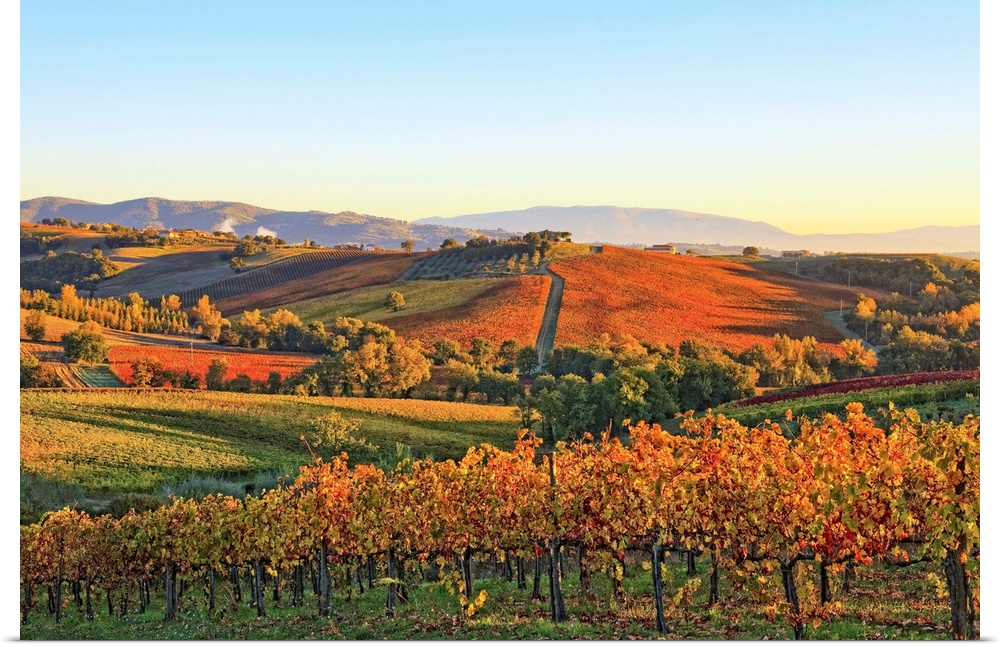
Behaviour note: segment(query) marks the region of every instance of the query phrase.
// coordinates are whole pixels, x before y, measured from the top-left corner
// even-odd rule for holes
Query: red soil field
[[[384,322],[401,336],[407,339],[419,339],[428,347],[439,339],[448,338],[459,342],[467,350],[473,338],[480,337],[490,340],[495,350],[504,340],[513,339],[524,345],[534,345],[540,327],[551,280],[547,276],[535,275],[522,275],[501,280],[473,300],[451,309],[394,318]]]
[[[261,351],[252,352],[221,347],[217,349],[207,350],[176,347],[144,345],[115,345],[109,352],[109,360],[113,372],[128,385],[132,376],[131,363],[137,360],[151,357],[157,359],[164,368],[181,371],[190,370],[204,379],[212,360],[223,357],[228,363],[226,379],[232,379],[243,372],[253,380],[262,381],[266,380],[270,371],[278,371],[284,378],[316,362],[316,357],[310,355]]]
[[[399,254],[394,253],[376,256],[307,277],[286,282],[270,288],[220,300],[216,305],[227,316],[236,316],[247,310],[278,307],[304,300],[377,284],[391,283],[416,261],[426,257],[427,253]]]
[[[549,268],[566,281],[555,341],[555,345],[580,345],[590,343],[605,333],[613,338],[631,336],[641,341],[665,343],[676,348],[684,340],[699,340],[738,352],[781,333],[797,339],[810,335],[827,348],[840,342],[844,337],[826,321],[823,312],[838,309],[843,298],[845,308],[854,306],[858,289],[816,281],[793,275],[760,270],[750,265],[709,258],[672,255],[605,246],[602,253],[553,262]]]

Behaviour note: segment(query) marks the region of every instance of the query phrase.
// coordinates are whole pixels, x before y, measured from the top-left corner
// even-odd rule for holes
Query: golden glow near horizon
[[[217,190],[185,191],[153,190],[133,195],[88,191],[86,186],[69,186],[63,191],[42,191],[21,197],[27,199],[52,195],[105,204],[147,197],[175,200],[239,202],[282,211],[320,211],[332,213],[348,211],[409,221],[427,217],[452,217],[470,214],[519,210],[539,206],[590,206],[605,205],[688,211],[765,222],[792,234],[840,234],[889,232],[926,226],[963,226],[980,224],[978,181],[963,195],[943,195],[939,187],[910,187],[897,193],[890,199],[877,194],[867,195],[859,191],[833,199],[815,201],[812,197],[761,189],[758,195],[708,198],[686,190],[671,191],[672,197],[660,197],[651,192],[644,199],[642,190],[624,191],[633,198],[628,201],[611,201],[609,192],[595,191],[576,192],[573,199],[543,199],[543,191],[534,191],[521,200],[503,190],[480,201],[482,194],[469,196],[454,193],[431,200],[426,191],[416,191],[417,197],[387,191],[355,189],[332,201],[328,192],[302,186],[295,195],[261,187],[244,195],[239,186],[223,193]]]
[[[930,225],[967,225],[979,222],[980,3],[938,0],[910,3],[865,1],[751,3],[734,1],[626,3],[466,3],[460,11],[431,3],[298,3],[291,8],[247,0],[236,17],[227,5],[146,4],[124,11],[116,4],[22,3],[20,10],[20,193],[22,200],[49,195],[106,203],[146,197],[242,202],[279,210],[352,211],[405,220],[550,206],[599,205],[672,209],[763,221],[794,234],[884,232]]]

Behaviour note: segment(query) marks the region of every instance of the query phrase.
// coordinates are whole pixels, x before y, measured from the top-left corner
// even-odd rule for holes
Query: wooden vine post
[[[563,600],[561,586],[561,567],[559,557],[560,543],[556,532],[552,532],[554,536],[550,539],[548,548],[551,609],[551,615],[553,622],[563,622],[567,620],[567,616]],[[549,469],[552,498],[553,528],[558,529],[558,502],[554,461],[555,463],[555,451],[549,455]]]

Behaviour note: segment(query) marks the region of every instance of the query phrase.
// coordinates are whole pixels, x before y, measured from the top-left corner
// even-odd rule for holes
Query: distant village
[[[676,254],[680,253],[677,246],[673,244],[655,244],[655,245],[643,247],[644,251],[656,252],[668,254]],[[813,255],[811,251],[807,250],[784,250],[779,253],[782,259],[794,260],[809,257]],[[759,249],[755,247],[746,247],[743,251],[743,255],[757,256],[761,255]],[[699,254],[703,253],[697,246],[693,246],[686,251],[687,254]],[[752,254],[748,250],[756,250]]]

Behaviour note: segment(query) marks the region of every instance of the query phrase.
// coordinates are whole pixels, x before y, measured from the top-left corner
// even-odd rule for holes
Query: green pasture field
[[[331,325],[338,316],[352,317],[368,321],[386,321],[398,317],[450,309],[461,305],[475,298],[503,279],[490,278],[444,280],[418,280],[360,288],[327,296],[310,299],[283,306],[297,315],[304,322],[319,320]],[[385,305],[385,299],[390,291],[399,291],[404,295],[406,306],[395,313]]]
[[[608,576],[594,572],[589,590],[583,590],[574,558],[568,559],[561,584],[569,621],[554,624],[550,618],[548,576],[542,568],[541,600],[531,600],[533,568],[528,560],[527,590],[520,590],[503,575],[502,565],[494,572],[488,558],[476,562],[476,590],[488,591],[484,606],[472,618],[463,615],[456,599],[440,585],[411,581],[409,604],[396,603],[394,617],[385,616],[386,585],[382,582],[360,594],[356,586],[349,597],[339,575],[329,618],[318,617],[316,599],[307,581],[305,598],[299,608],[291,607],[291,594],[285,589],[277,602],[266,593],[266,618],[257,618],[244,587],[242,603],[235,602],[227,578],[218,578],[217,607],[209,612],[202,581],[193,582],[182,597],[177,618],[164,622],[162,591],[152,590],[152,605],[142,614],[134,607],[126,617],[109,616],[100,586],[95,587],[94,621],[86,621],[84,609],[71,602],[58,625],[46,611],[45,592],[35,591],[35,606],[20,629],[20,639],[59,640],[298,640],[321,639],[359,640],[578,639],[656,639],[651,574],[641,563],[650,557],[641,553],[628,553],[624,583],[625,601],[615,601]],[[907,568],[857,565],[848,594],[834,577],[834,602],[843,606],[821,623],[806,626],[807,640],[948,640],[949,613],[946,593],[943,599],[930,578],[944,579],[943,569],[937,564],[919,563]],[[765,598],[781,597],[781,581],[776,570],[759,581],[755,575],[745,576],[739,583],[722,572],[720,604],[708,606],[708,560],[704,555],[697,560],[698,582],[690,596],[667,608],[667,640],[791,640],[791,629]],[[671,556],[664,571],[665,597],[669,602],[689,579],[681,556]],[[801,586],[816,578],[806,565],[800,565]]]
[[[391,460],[399,442],[410,447],[415,457],[461,458],[469,446],[488,443],[510,450],[517,438],[517,422],[511,407],[405,400],[362,400],[190,391],[149,391],[122,389],[113,392],[21,390],[21,475],[81,487],[88,495],[109,496],[129,492],[155,493],[169,483],[197,477],[244,478],[265,472],[284,472],[295,476],[298,467],[313,460],[301,436],[309,434],[311,420],[335,410],[360,424],[359,436],[379,447],[379,455]]]

